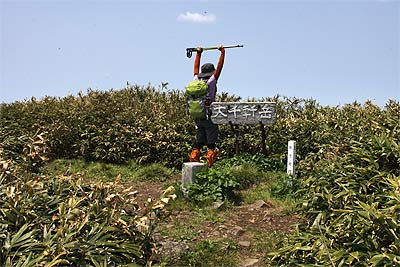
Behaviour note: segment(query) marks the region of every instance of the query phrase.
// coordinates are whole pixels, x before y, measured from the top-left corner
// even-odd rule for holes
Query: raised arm
[[[217,67],[214,73],[215,78],[218,79],[221,73],[223,67],[225,55],[225,50],[223,46],[221,45],[222,46],[218,46],[218,50],[222,51],[221,52],[218,63]]]
[[[203,50],[202,48],[198,47],[197,50],[196,57],[194,63],[194,76],[198,75],[199,74],[200,64],[201,54]]]

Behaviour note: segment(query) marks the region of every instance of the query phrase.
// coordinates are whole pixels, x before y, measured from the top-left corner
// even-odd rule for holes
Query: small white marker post
[[[290,140],[292,141],[288,141],[288,151],[287,168],[287,173],[290,175],[294,175],[295,173],[295,169],[296,151],[296,141]]]
[[[184,196],[188,198],[188,192],[185,186],[193,182],[194,182],[196,174],[208,166],[204,163],[196,162],[185,162],[187,163],[183,163],[182,172],[182,179],[181,188],[184,195]]]

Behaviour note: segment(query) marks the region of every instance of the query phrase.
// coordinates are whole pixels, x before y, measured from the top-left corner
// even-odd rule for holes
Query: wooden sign
[[[241,125],[248,124],[273,124],[275,120],[276,116],[275,110],[276,102],[213,102],[210,107],[211,111],[211,119],[214,124],[237,124]]]

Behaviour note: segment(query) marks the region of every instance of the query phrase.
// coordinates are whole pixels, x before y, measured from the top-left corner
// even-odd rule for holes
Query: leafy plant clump
[[[342,118],[346,120],[346,125],[338,120],[336,125],[347,133],[341,137],[331,138],[331,143],[323,145],[318,152],[309,154],[299,165],[299,171],[301,178],[300,188],[296,194],[303,195],[303,201],[300,210],[308,220],[307,224],[302,226],[296,233],[288,238],[276,252],[270,254],[273,264],[284,266],[310,265],[317,266],[400,266],[400,131],[399,118],[400,106],[393,102],[386,107],[386,113],[381,112],[375,107],[370,105],[365,107],[355,106],[344,107],[352,111],[352,115]]]
[[[272,174],[267,172],[265,163],[269,160],[260,154],[251,155],[247,153],[243,153],[227,159],[220,160],[210,169],[206,169],[196,174],[195,181],[187,186],[190,199],[197,203],[207,203],[215,201],[227,201],[236,202],[241,201],[241,197],[239,191],[247,190],[252,187],[261,184],[267,184],[268,195],[271,197],[284,198],[289,194],[293,193],[294,188],[293,184],[297,184],[296,181],[285,173],[276,173]]]
[[[234,190],[238,188],[240,184],[235,178],[230,168],[222,168],[220,169],[214,168],[210,169],[206,169],[196,174],[196,180],[192,183],[187,186],[188,194],[190,199],[195,202],[200,203],[209,203],[215,201],[233,200],[234,196]]]
[[[357,102],[338,107],[323,107],[311,99],[284,98],[278,97],[262,98],[253,101],[276,101],[276,122],[266,127],[267,135],[266,142],[267,160],[257,161],[256,166],[265,166],[265,170],[284,171],[285,167],[288,140],[296,140],[298,168],[296,180],[290,181],[294,186],[277,185],[275,194],[290,194],[296,189],[304,204],[299,209],[309,221],[306,225],[302,225],[298,234],[291,237],[272,258],[274,264],[284,266],[299,265],[328,266],[333,265],[388,266],[399,261],[399,181],[400,160],[399,143],[400,130],[399,122],[400,106],[398,101],[389,100],[383,109],[368,101],[363,104]],[[25,182],[31,180],[30,173],[37,173],[46,161],[61,158],[81,159],[109,163],[125,163],[131,161],[141,164],[157,163],[178,169],[187,158],[195,133],[194,125],[185,112],[185,98],[181,92],[175,90],[163,91],[151,87],[129,86],[119,91],[89,91],[86,95],[82,94],[60,98],[47,97],[39,100],[33,98],[27,101],[0,105],[0,154],[2,159],[10,160],[29,173],[17,175]],[[234,175],[246,171],[238,169],[236,173],[233,164],[230,168],[226,166],[216,167],[200,177],[202,186],[194,187],[198,201],[227,199],[237,189],[258,181],[254,173],[246,172],[252,179],[252,183],[246,184]],[[259,127],[240,126],[240,150],[253,155],[261,151]],[[233,157],[236,138],[229,125],[222,125],[220,129],[219,158],[224,159]],[[222,93],[218,98],[222,101],[240,100]],[[11,194],[14,184],[3,190],[3,195]],[[36,213],[27,213],[18,219],[23,221]]]
[[[39,100],[34,98],[26,101],[0,105],[0,143],[4,150],[7,159],[18,160],[27,139],[38,131],[44,133],[49,161],[61,158],[83,159],[87,161],[99,161],[107,163],[125,163],[133,159],[139,164],[159,163],[169,167],[180,168],[182,162],[187,160],[189,152],[194,141],[195,131],[194,123],[186,113],[186,99],[182,91],[176,90],[157,89],[152,86],[128,86],[120,90],[98,91],[90,90],[86,93],[61,98],[47,97]],[[334,122],[338,115],[346,117],[348,111],[335,107],[321,107],[312,99],[287,98],[277,96],[268,98],[252,99],[248,101],[275,101],[277,118],[275,124],[266,126],[267,135],[266,144],[267,160],[262,163],[270,169],[284,171],[288,140],[297,140],[298,158],[303,159],[311,152],[319,151],[320,145],[327,143],[342,128],[335,128]],[[260,144],[261,139],[259,126],[237,126],[238,130],[243,133],[240,137],[240,151],[254,155],[262,150]],[[218,145],[220,158],[229,158],[235,155],[236,136],[229,125],[221,125],[219,135],[221,141]],[[223,93],[217,96],[219,101],[239,101],[240,98]]]
[[[179,166],[190,147],[186,146],[194,135],[194,127],[185,110],[185,98],[179,91],[173,90],[166,91],[158,90],[153,87],[129,86],[121,90],[99,91],[89,90],[86,96],[82,92],[77,96],[70,96],[62,98],[52,97],[46,97],[40,100],[33,98],[27,101],[8,104],[0,104],[0,142],[4,150],[7,159],[18,160],[27,139],[37,131],[46,133],[45,139],[48,147],[48,154],[50,159],[65,158],[80,158],[90,161],[99,161],[111,163],[125,163],[133,158],[139,163],[163,163],[169,166]]]
[[[54,266],[58,265],[81,266],[124,266],[128,264],[134,264],[142,266],[150,264],[153,251],[156,246],[153,240],[152,234],[160,214],[169,200],[174,198],[171,187],[165,191],[160,201],[149,203],[147,209],[139,214],[139,208],[136,202],[134,188],[123,188],[118,181],[107,183],[84,183],[80,177],[73,174],[55,177],[41,176],[22,176],[10,168],[10,164],[5,161],[0,161],[0,261],[7,266]]]

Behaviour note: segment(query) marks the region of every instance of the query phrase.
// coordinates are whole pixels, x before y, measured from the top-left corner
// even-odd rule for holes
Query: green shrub
[[[187,160],[189,152],[194,141],[195,131],[194,123],[186,113],[186,101],[183,92],[177,90],[159,91],[150,85],[146,87],[138,86],[129,86],[121,90],[97,91],[89,90],[85,96],[82,92],[76,96],[70,96],[62,98],[46,97],[40,100],[33,98],[27,101],[0,105],[0,140],[6,157],[16,160],[23,146],[18,139],[31,136],[38,130],[46,135],[49,159],[66,158],[80,158],[90,161],[98,161],[116,163],[124,163],[132,159],[141,164],[160,163],[169,167],[180,168],[182,163]],[[286,164],[287,141],[291,139],[298,140],[298,159],[303,159],[308,153],[318,151],[323,143],[329,142],[334,136],[334,122],[341,111],[337,108],[321,107],[313,100],[289,98],[281,98],[277,96],[272,98],[253,99],[249,101],[276,101],[277,120],[275,124],[266,126],[267,135],[266,144],[268,156],[263,163],[269,170],[273,169],[283,171]],[[255,156],[261,149],[261,134],[258,126],[238,126],[242,133],[240,140],[240,150]],[[236,137],[229,125],[220,125],[219,158],[228,158],[234,156],[234,146]],[[240,98],[223,93],[217,97],[221,101],[236,101]]]
[[[321,107],[315,100],[277,97],[263,98],[255,101],[275,101],[277,117],[275,124],[266,126],[267,136],[266,142],[267,158],[255,155],[261,150],[259,127],[241,126],[240,150],[249,154],[263,171],[274,170],[285,171],[288,140],[296,140],[298,166],[296,179],[279,185],[275,188],[276,194],[289,193],[299,187],[297,194],[304,200],[301,211],[309,221],[297,235],[293,235],[272,259],[281,265],[311,264],[315,266],[322,265],[365,265],[388,266],[399,261],[398,202],[400,162],[399,142],[400,130],[399,122],[400,106],[398,101],[389,100],[383,109],[370,102],[347,104],[341,107]],[[180,91],[160,91],[151,87],[129,86],[119,91],[89,91],[86,95],[80,94],[76,97],[33,99],[27,101],[0,105],[0,151],[2,159],[12,159],[29,171],[36,172],[47,159],[68,158],[117,163],[125,163],[132,160],[140,164],[159,163],[169,167],[180,168],[182,163],[187,160],[195,132],[194,124],[185,113],[185,98]],[[192,194],[199,201],[227,200],[240,184],[232,169],[239,164],[220,161],[221,165],[199,175],[199,184],[193,184]],[[235,136],[228,124],[220,127],[219,159],[227,159],[234,156]],[[218,96],[219,100],[240,100],[224,93]],[[247,171],[252,183],[257,180],[253,173]],[[285,183],[296,186],[286,187]]]
[[[368,103],[363,107],[358,105],[348,105],[343,108],[347,111],[351,111],[341,118],[346,122],[337,121],[335,127],[342,129],[328,144],[321,145],[321,149],[315,153],[311,153],[299,164],[300,188],[296,194],[303,196],[303,202],[300,210],[308,220],[308,224],[302,226],[302,231],[298,231],[284,242],[279,250],[271,254],[273,263],[284,266],[294,266],[304,264],[319,266],[394,266],[400,265],[400,193],[400,127],[398,121],[400,106],[394,102],[389,102],[384,113],[376,107]]]
[[[152,252],[155,247],[152,234],[161,212],[168,201],[174,197],[171,193],[171,189],[167,189],[161,197],[162,201],[150,203],[145,213],[139,217],[134,190],[130,188],[123,188],[117,181],[110,183],[84,183],[80,177],[72,174],[47,177],[48,176],[20,176],[10,169],[6,162],[1,162],[0,187],[0,260],[6,266],[49,266],[58,265],[81,266],[99,266],[103,265],[118,266],[133,263],[143,266],[151,263]]]
[[[240,184],[238,182],[235,178],[230,168],[223,168],[219,169],[215,168],[206,169],[196,174],[195,181],[187,186],[189,197],[192,201],[199,203],[208,203],[213,201],[217,201],[232,200],[234,197],[234,190],[238,188]]]
[[[246,189],[256,184],[263,180],[263,173],[258,170],[256,165],[252,163],[244,163],[242,164],[237,166],[233,166],[231,170],[233,176],[238,183],[239,184],[238,189]]]
[[[196,174],[195,182],[187,186],[190,199],[199,203],[207,203],[211,201],[222,201],[226,200],[231,201],[237,201],[239,196],[235,194],[235,190],[240,190],[247,189],[266,180],[266,173],[263,171],[266,165],[264,165],[265,161],[263,156],[259,154],[253,155],[246,153],[233,156],[235,157],[218,161],[211,169],[206,169]]]

